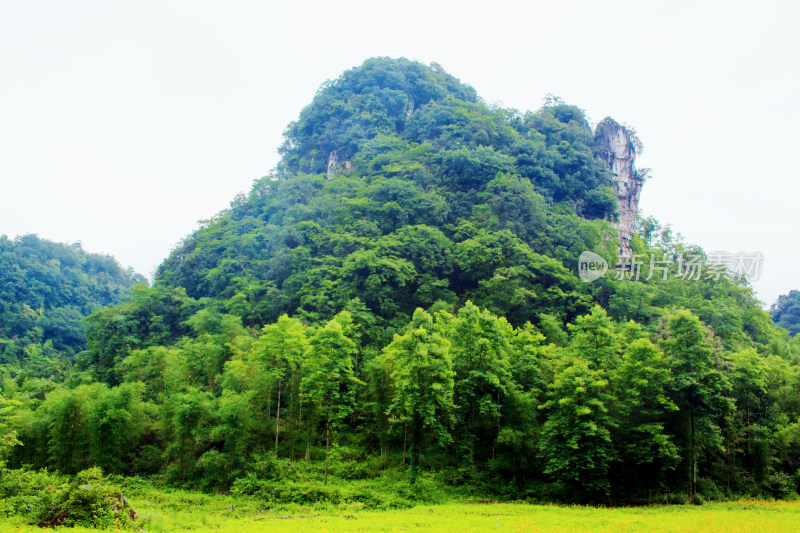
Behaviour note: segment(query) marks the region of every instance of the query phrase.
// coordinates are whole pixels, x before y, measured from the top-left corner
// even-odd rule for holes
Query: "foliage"
[[[779,296],[777,302],[772,305],[770,309],[770,313],[775,323],[787,329],[793,336],[800,332],[800,291],[792,290],[786,295]]]
[[[453,373],[448,341],[434,330],[433,319],[424,311],[417,308],[405,334],[395,336],[394,340],[384,349],[384,364],[389,371],[393,390],[393,397],[387,411],[393,424],[403,424],[407,432],[410,423],[412,481],[415,481],[420,450],[423,443],[423,432],[428,431],[438,445],[445,446],[453,440],[450,434],[455,406],[453,402]]]
[[[136,514],[122,494],[122,489],[107,479],[99,468],[92,468],[80,472],[70,478],[42,471],[17,470],[5,471],[0,479],[0,496],[6,512],[23,517],[29,523],[38,524],[43,527],[52,527],[59,526],[74,527],[78,526],[107,529],[112,527],[123,528],[135,522]]]
[[[86,340],[82,319],[101,307],[119,303],[129,294],[133,283],[146,280],[129,269],[125,271],[112,257],[84,252],[79,242],[71,245],[54,243],[29,234],[10,240],[4,235],[0,235],[0,362],[8,369],[13,368],[37,377],[46,377],[61,372],[85,346]]]
[[[440,502],[427,502],[408,508],[367,507],[360,502],[347,502],[336,505],[322,503],[315,506],[292,504],[269,505],[256,496],[208,494],[163,488],[132,479],[122,480],[140,516],[133,528],[154,532],[183,531],[191,530],[199,533],[251,531],[256,532],[279,532],[324,531],[425,529],[447,531],[503,529],[525,531],[591,531],[606,528],[621,532],[653,531],[661,533],[685,531],[688,523],[697,531],[719,532],[743,530],[791,531],[797,522],[800,506],[797,501],[744,500],[724,503],[710,502],[700,507],[671,505],[600,507],[508,503],[463,499],[454,494]],[[0,518],[0,530],[45,531],[25,524],[20,518]],[[70,531],[89,532],[98,530],[78,526]]]
[[[609,495],[608,471],[613,461],[617,460],[610,431],[616,427],[614,421],[609,414],[609,407],[614,398],[607,392],[608,384],[601,371],[592,370],[585,361],[578,359],[557,375],[547,402],[541,407],[551,411],[543,428],[542,450],[546,460],[545,472],[566,485],[571,493],[567,496],[579,501]]]
[[[578,256],[592,250],[613,265],[617,257],[616,213],[609,172],[581,110],[552,97],[535,113],[486,106],[471,89],[437,67],[380,57],[325,85],[289,129],[277,175],[265,177],[181,242],[159,268],[154,286],[135,285],[128,299],[111,307],[86,307],[86,345],[77,353],[43,334],[19,344],[19,338],[0,339],[0,353],[13,355],[0,369],[0,461],[73,475],[96,466],[111,474],[148,476],[174,486],[252,495],[265,504],[400,507],[454,493],[484,499],[532,499],[614,503],[718,500],[736,495],[792,497],[800,479],[800,340],[773,323],[746,283],[723,276],[689,280],[672,266],[661,272],[645,261],[638,280],[612,274],[586,284],[577,275]],[[631,243],[635,254],[669,260],[706,254],[654,219],[643,218]],[[37,323],[41,304],[15,305],[11,321]],[[792,315],[793,293],[781,300],[779,322]],[[26,239],[0,242],[1,250],[35,247]],[[82,299],[62,286],[58,298]]]

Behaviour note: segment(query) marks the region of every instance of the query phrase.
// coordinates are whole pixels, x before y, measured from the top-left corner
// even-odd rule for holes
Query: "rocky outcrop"
[[[618,232],[620,241],[620,256],[631,256],[631,249],[630,245],[637,216],[639,200],[643,182],[635,167],[636,147],[629,131],[624,127],[612,119],[606,117],[597,127],[595,131],[595,146],[601,156],[609,166],[614,182],[614,187],[618,201],[618,219],[614,224]]]
[[[330,152],[327,165],[326,175],[328,180],[329,180],[336,174],[343,172],[349,172],[355,168],[351,160],[339,160],[336,150]]]

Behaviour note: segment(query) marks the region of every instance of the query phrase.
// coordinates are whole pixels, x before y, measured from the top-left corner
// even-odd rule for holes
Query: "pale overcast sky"
[[[791,289],[800,289],[796,211],[800,180],[794,158],[800,147],[799,4],[786,1],[552,2],[310,2],[32,1],[0,3],[0,233],[12,236],[29,233],[60,242],[82,241],[85,250],[110,254],[149,277],[177,242],[275,166],[283,129],[312,99],[319,85],[372,56],[406,57],[428,63],[434,61],[477,90],[486,101],[525,110],[537,109],[548,92],[585,109],[594,123],[609,115],[636,128],[646,148],[639,165],[652,168],[653,176],[644,186],[640,207],[708,250],[761,251],[765,258],[761,280],[754,284],[760,298],[768,304]]]

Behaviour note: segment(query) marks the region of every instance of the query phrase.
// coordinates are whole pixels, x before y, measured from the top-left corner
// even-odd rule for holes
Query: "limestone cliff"
[[[344,171],[349,172],[355,168],[351,160],[339,160],[336,150],[330,152],[327,165],[326,174],[328,181],[336,174]]]
[[[635,225],[640,194],[643,182],[635,167],[636,149],[631,135],[627,129],[612,119],[606,117],[597,127],[595,131],[595,146],[601,156],[609,166],[614,182],[614,187],[618,201],[618,210],[619,218],[614,224],[618,232],[620,240],[620,256],[626,256],[631,254],[630,244]]]

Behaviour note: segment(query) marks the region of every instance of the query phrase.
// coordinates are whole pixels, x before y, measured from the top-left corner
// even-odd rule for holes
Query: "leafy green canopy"
[[[788,294],[779,296],[777,302],[771,306],[770,313],[776,324],[787,329],[793,336],[800,332],[800,291],[792,290]]]
[[[404,60],[372,59],[323,86],[297,122],[289,126],[279,173],[256,181],[248,195],[239,195],[230,206],[183,241],[157,271],[157,285],[185,288],[189,297],[218,299],[249,326],[272,322],[283,313],[298,314],[313,322],[330,318],[356,296],[385,323],[409,318],[417,306],[427,308],[436,303],[452,306],[470,299],[519,323],[535,319],[537,311],[550,310],[567,319],[586,309],[589,297],[571,273],[579,254],[587,248],[613,258],[615,233],[606,222],[617,214],[615,204],[602,201],[610,196],[608,167],[594,152],[592,133],[580,108],[559,104],[526,114],[489,107],[477,98],[473,90],[439,69]]]
[[[67,245],[55,243],[30,235],[10,239],[0,234],[0,362],[7,365],[15,365],[27,360],[40,365],[57,364],[47,359],[57,356],[72,356],[84,348],[86,341],[82,319],[101,307],[116,304],[129,294],[133,283],[145,281],[142,277],[130,270],[124,270],[112,257],[86,253],[79,244]]]
[[[338,158],[348,160],[358,151],[361,143],[379,134],[393,135],[402,132],[415,110],[429,103],[450,97],[467,102],[474,102],[478,99],[474,89],[463,84],[437,66],[430,67],[404,59],[395,60],[377,58],[368,60],[357,69],[347,71],[337,80],[323,84],[312,103],[302,111],[298,120],[289,125],[286,131],[286,140],[280,151],[284,154],[284,165],[289,172],[325,172],[330,153],[336,151]]]

